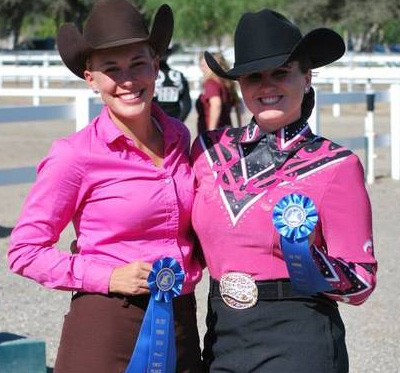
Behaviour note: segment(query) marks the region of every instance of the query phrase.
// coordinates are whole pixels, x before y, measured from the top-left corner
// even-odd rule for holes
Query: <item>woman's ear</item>
[[[94,79],[91,71],[87,70],[84,70],[84,76],[85,80],[88,85],[93,91],[95,94],[99,93],[99,91],[94,81]]]
[[[305,74],[305,86],[304,91],[306,94],[309,93],[311,86],[312,78],[312,74],[311,70],[307,70],[309,71]]]

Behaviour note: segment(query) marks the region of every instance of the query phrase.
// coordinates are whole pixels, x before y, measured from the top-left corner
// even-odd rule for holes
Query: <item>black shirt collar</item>
[[[279,148],[286,149],[284,148],[290,147],[291,144],[296,143],[301,140],[311,132],[306,119],[302,117],[298,120],[276,131],[269,133],[263,132],[256,122],[254,116],[250,122],[247,126],[241,128],[239,132],[233,141],[238,143],[245,144],[255,143],[260,141],[263,138],[267,136],[270,138],[273,137],[275,140]]]

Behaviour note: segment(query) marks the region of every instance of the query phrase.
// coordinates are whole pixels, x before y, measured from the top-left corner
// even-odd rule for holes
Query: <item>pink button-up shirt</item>
[[[302,194],[312,199],[318,212],[319,220],[315,230],[315,240],[311,250],[317,266],[334,289],[326,295],[336,300],[359,304],[366,300],[375,287],[377,264],[373,254],[372,224],[371,207],[365,187],[362,167],[357,157],[348,150],[328,140],[313,135],[306,122],[299,122],[268,135],[262,133],[253,121],[249,126],[208,132],[196,140],[191,152],[198,186],[193,209],[193,224],[200,241],[211,277],[217,280],[226,272],[237,271],[249,274],[257,280],[267,280],[284,279],[289,277],[280,242],[280,236],[273,224],[272,215],[274,206],[286,195],[293,193]]]
[[[154,105],[153,114],[162,131],[165,145],[162,168],[155,167],[149,157],[138,149],[110,120],[107,108],[84,129],[67,138],[55,141],[48,155],[39,165],[37,179],[28,196],[17,224],[12,233],[8,255],[10,269],[19,274],[35,280],[45,286],[57,289],[107,293],[112,270],[116,267],[138,260],[152,262],[162,257],[168,256],[177,259],[186,274],[182,293],[192,292],[202,273],[201,267],[193,254],[193,239],[190,218],[194,194],[194,177],[188,162],[189,142],[189,132],[183,124],[167,116]],[[55,247],[62,231],[72,219],[77,237],[78,253],[72,254],[67,250],[61,251]]]

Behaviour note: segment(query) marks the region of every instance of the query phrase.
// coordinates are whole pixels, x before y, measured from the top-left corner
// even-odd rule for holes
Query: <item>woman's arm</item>
[[[218,128],[218,123],[220,116],[222,108],[222,101],[220,96],[213,96],[209,98],[209,120],[207,124],[206,122],[207,130],[214,130]]]
[[[364,183],[364,175],[362,167],[357,157],[352,155],[337,166],[337,171],[324,194],[319,212],[322,226],[323,242],[312,247],[314,258],[319,266],[323,275],[327,278],[334,289],[324,294],[335,300],[357,305],[363,303],[373,291],[376,285],[376,279],[377,263],[374,257],[372,225],[372,215],[370,201]]]
[[[76,213],[83,199],[85,191],[85,171],[84,157],[78,149],[74,149],[67,141],[63,140],[55,142],[47,157],[38,166],[37,178],[26,200],[18,221],[11,235],[8,257],[9,266],[12,271],[26,277],[34,280],[47,287],[64,290],[75,290],[108,293],[109,281],[113,268],[105,263],[98,261],[92,257],[78,254],[72,254],[67,250],[60,250],[56,246],[61,233]]]
[[[208,100],[209,110],[208,117],[208,121],[206,124],[206,130],[213,130],[218,128],[218,124],[222,109],[222,99],[221,86],[219,82],[214,79],[210,79],[206,80],[204,84],[204,97],[207,102]]]

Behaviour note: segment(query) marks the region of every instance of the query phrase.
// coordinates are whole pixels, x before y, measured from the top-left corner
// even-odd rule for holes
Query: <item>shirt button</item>
[[[167,178],[166,180],[165,178],[165,183],[168,184],[169,184],[173,181],[172,180],[171,178]]]

